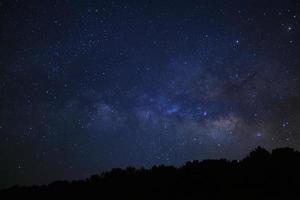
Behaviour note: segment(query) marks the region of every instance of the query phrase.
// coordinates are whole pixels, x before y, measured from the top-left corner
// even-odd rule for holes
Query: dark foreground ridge
[[[290,148],[284,148],[274,149],[271,153],[259,146],[241,161],[229,161],[224,159],[218,160],[208,160],[187,162],[184,166],[177,168],[170,166],[155,166],[150,169],[137,169],[130,167],[123,169],[113,169],[109,172],[104,173],[100,175],[94,175],[85,180],[77,181],[57,181],[45,186],[39,186],[23,187],[17,186],[0,191],[0,195],[34,195],[44,197],[50,197],[52,196],[73,198],[81,196],[88,197],[93,194],[99,199],[110,199],[114,198],[123,199],[184,199],[188,198],[199,199],[234,197],[241,199],[248,199],[268,197],[275,198],[288,199],[292,197],[299,197],[300,191],[300,153]]]

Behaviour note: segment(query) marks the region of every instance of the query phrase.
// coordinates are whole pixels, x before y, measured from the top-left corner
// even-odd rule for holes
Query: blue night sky
[[[285,146],[300,149],[300,94],[299,89],[300,61],[299,36],[300,2],[296,0],[227,0],[183,0],[90,1],[62,0],[56,1],[0,0],[0,188],[16,184],[37,184],[48,183],[57,179],[78,179],[116,167],[134,166],[147,168],[157,164],[180,165],[189,160],[215,158],[240,159],[259,144],[268,149]]]

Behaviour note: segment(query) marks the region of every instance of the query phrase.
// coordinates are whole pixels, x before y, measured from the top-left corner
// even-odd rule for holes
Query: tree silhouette
[[[99,198],[108,199],[116,198],[121,199],[153,199],[162,198],[166,199],[207,198],[231,198],[236,197],[240,199],[266,198],[281,198],[288,199],[300,197],[299,183],[300,179],[300,153],[290,148],[284,148],[274,149],[271,153],[262,147],[257,147],[244,159],[240,161],[229,161],[224,159],[216,160],[190,161],[181,167],[168,166],[162,165],[153,167],[149,169],[129,167],[125,169],[116,168],[104,173],[100,175],[94,175],[85,180],[75,181],[57,181],[45,186],[36,186],[26,187],[16,186],[6,189],[0,191],[0,196],[8,195],[11,197],[18,195],[26,196],[55,197],[78,198],[81,194],[84,199],[88,195],[94,195]]]

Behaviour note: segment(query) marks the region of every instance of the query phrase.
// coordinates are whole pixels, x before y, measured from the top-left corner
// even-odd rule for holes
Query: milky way
[[[0,0],[0,187],[16,184],[36,184],[47,183],[57,179],[78,179],[116,167],[137,166],[149,167],[157,164],[180,165],[189,160],[215,158],[241,159],[251,150],[259,145],[269,149],[284,146],[300,149],[300,98],[299,87],[300,63],[299,34],[300,4],[297,0],[276,1],[272,0],[242,1],[74,1],[32,1],[28,0],[4,1]]]

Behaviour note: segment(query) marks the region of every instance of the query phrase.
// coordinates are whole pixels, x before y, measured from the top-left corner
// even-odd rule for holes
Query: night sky
[[[296,0],[235,0],[177,1],[173,0],[141,1],[88,1],[62,0],[58,1],[0,0],[0,188],[17,184],[43,184],[59,179],[80,179],[117,167],[135,166],[147,168],[157,164],[180,165],[189,160],[215,158],[241,159],[258,144],[268,149],[287,146],[300,150],[300,94],[299,90],[300,60],[300,2]]]

